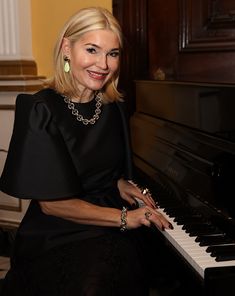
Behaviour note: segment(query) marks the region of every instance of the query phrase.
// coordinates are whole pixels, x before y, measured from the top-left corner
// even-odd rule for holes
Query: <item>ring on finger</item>
[[[149,217],[153,214],[150,212],[145,212],[145,216],[146,220],[149,220]]]
[[[147,187],[143,189],[142,188],[141,193],[144,195],[150,194],[150,192],[148,188]]]

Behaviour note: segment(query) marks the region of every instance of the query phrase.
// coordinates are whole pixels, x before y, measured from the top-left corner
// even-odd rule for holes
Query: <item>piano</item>
[[[162,213],[167,217],[174,226],[174,230],[154,231],[162,241],[165,258],[175,258],[175,262],[167,262],[175,269],[178,277],[182,272],[182,286],[185,276],[193,281],[197,289],[189,292],[184,295],[235,295],[235,86],[227,84],[213,84],[166,81],[136,81],[136,109],[130,119],[131,138],[137,183],[148,186]],[[182,264],[182,268],[177,269]]]

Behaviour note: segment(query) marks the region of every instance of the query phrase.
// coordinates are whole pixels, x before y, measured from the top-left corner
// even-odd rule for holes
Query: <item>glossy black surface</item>
[[[169,216],[174,217],[174,221],[182,226],[184,230],[202,246],[207,246],[209,254],[219,261],[235,260],[235,120],[235,87],[228,85],[212,85],[168,82],[136,81],[137,100],[136,105],[136,111],[131,118],[131,134],[137,180],[140,185],[149,186],[153,195],[160,207],[165,209]],[[204,282],[206,295],[228,295],[235,279],[235,266],[224,268],[206,268]],[[225,245],[224,248],[212,248],[216,245]]]
[[[235,145],[234,141],[235,123],[235,88],[215,85],[198,85],[156,82],[138,81],[137,86],[137,109],[131,120],[132,143],[135,156],[135,165],[154,180],[162,179],[175,195],[190,203],[192,196],[220,211],[228,218],[235,218],[235,188],[234,184],[235,176]]]

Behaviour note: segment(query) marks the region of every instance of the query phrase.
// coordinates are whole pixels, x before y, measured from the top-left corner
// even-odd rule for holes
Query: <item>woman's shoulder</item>
[[[53,89],[47,88],[43,89],[42,89],[37,92],[32,94],[28,93],[21,93],[17,95],[16,100],[16,106],[20,105],[24,105],[24,107],[31,106],[32,106],[37,103],[46,104],[47,104],[48,100],[49,100],[54,96],[56,96],[56,92]]]
[[[52,116],[52,113],[49,102],[56,94],[54,90],[47,88],[48,89],[43,89],[33,94],[23,93],[19,94],[16,99],[16,109],[15,107],[16,115],[16,121],[18,118],[26,124],[28,123],[31,127],[39,126],[43,125],[44,126],[46,125],[44,124],[49,122]]]

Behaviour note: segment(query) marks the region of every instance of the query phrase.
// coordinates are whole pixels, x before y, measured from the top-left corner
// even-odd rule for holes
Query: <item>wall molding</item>
[[[37,67],[35,61],[17,60],[0,60],[0,74],[1,76],[16,75],[37,75]]]
[[[180,8],[179,17],[180,22],[179,31],[179,52],[190,52],[194,51],[198,52],[203,51],[231,51],[235,50],[235,3],[231,5],[231,1],[221,0],[180,0],[179,10]]]

